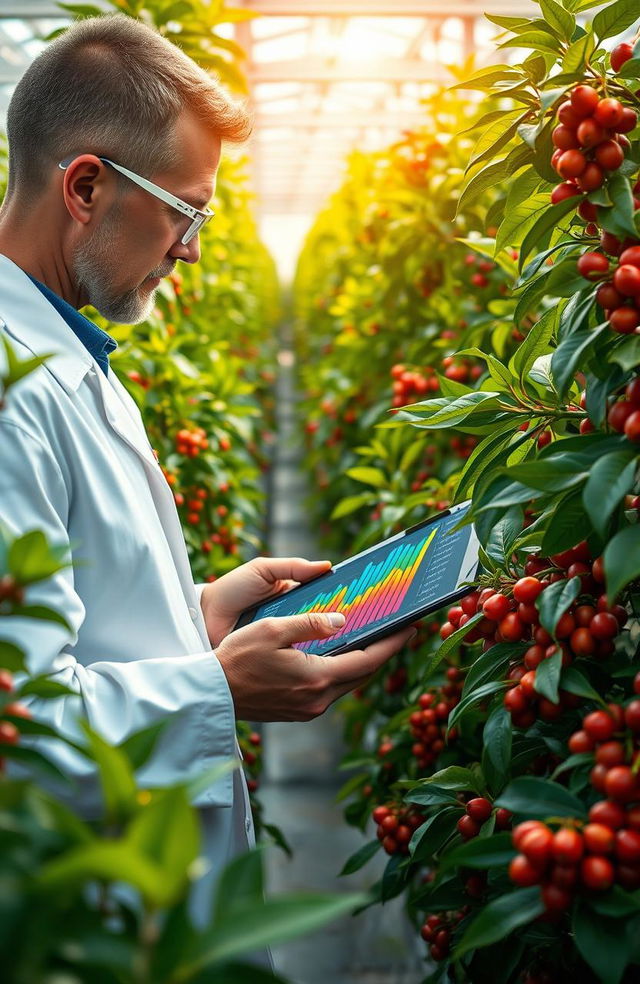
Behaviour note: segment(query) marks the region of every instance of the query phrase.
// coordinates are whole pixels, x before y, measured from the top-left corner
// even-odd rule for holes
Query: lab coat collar
[[[69,394],[74,393],[93,364],[93,359],[69,326],[22,269],[7,257],[0,254],[0,317],[4,323],[8,334],[24,344],[35,355],[51,354],[51,358],[45,362],[45,367]]]

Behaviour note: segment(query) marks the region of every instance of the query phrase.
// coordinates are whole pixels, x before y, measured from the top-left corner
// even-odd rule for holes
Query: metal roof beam
[[[443,67],[417,60],[393,59],[389,58],[377,61],[358,61],[350,62],[314,56],[271,63],[255,63],[248,67],[248,75],[253,84],[289,81],[335,83],[344,82],[414,82],[453,83],[453,76]]]
[[[247,0],[241,5],[261,15],[276,16],[301,16],[308,17],[321,16],[344,17],[348,16],[375,17],[410,17],[443,19],[452,16],[482,16],[484,12],[536,16],[536,6],[529,0],[463,0],[453,0],[445,6],[438,0],[396,0],[392,3],[388,0],[311,0],[307,3],[294,0]]]

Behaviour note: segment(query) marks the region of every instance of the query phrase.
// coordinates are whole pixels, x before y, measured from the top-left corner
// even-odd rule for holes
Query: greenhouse
[[[640,979],[640,13],[637,0],[223,0],[0,0],[0,950],[6,984],[636,984]]]

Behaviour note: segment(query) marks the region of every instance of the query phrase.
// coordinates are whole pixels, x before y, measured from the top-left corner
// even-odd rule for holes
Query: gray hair
[[[36,197],[48,183],[53,167],[72,153],[92,153],[111,158],[147,176],[175,165],[177,157],[173,128],[180,113],[188,110],[202,120],[203,126],[223,139],[238,142],[247,139],[252,126],[246,106],[231,99],[221,85],[174,45],[152,29],[126,15],[116,14],[80,20],[52,41],[29,67],[17,85],[8,109],[9,175],[7,193]]]

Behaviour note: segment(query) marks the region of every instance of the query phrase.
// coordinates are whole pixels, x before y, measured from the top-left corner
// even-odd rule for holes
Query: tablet
[[[242,614],[235,628],[249,624],[266,617],[279,617],[312,612],[342,612],[346,618],[345,624],[330,637],[295,644],[297,649],[327,656],[361,648],[457,600],[470,591],[467,581],[473,581],[479,569],[479,542],[471,523],[455,529],[470,508],[471,502],[467,501],[385,540],[338,564],[322,575],[268,600]]]

